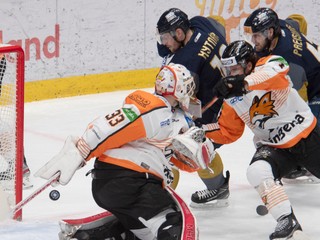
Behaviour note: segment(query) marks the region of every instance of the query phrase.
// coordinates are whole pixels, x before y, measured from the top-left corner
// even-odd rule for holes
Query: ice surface
[[[66,137],[71,134],[80,136],[86,128],[87,124],[98,116],[107,114],[121,105],[125,96],[131,91],[115,92],[28,103],[25,106],[25,152],[30,169],[34,173],[47,161],[60,150]],[[201,240],[257,240],[268,239],[268,235],[273,231],[276,223],[270,215],[261,217],[256,214],[256,206],[261,204],[257,194],[249,185],[246,179],[246,169],[254,151],[251,132],[246,130],[242,138],[235,143],[223,146],[218,150],[223,160],[226,170],[230,170],[231,175],[230,182],[230,206],[226,208],[206,210],[197,210],[193,211],[197,219]],[[94,202],[91,195],[91,177],[85,177],[85,173],[91,169],[93,162],[89,162],[85,167],[77,171],[70,183],[66,186],[50,187],[25,206],[23,210],[23,222],[18,222],[11,220],[0,223],[0,240],[57,240],[59,230],[58,221],[63,218],[85,217],[102,211]],[[320,185],[286,185],[286,190],[292,202],[296,215],[304,230],[314,239],[320,239],[319,217],[320,209]],[[196,174],[181,173],[180,182],[176,190],[186,202],[190,204],[190,196],[194,191],[204,189],[204,185]],[[31,176],[31,180],[34,184],[34,188],[24,191],[24,199],[45,181]],[[58,201],[51,201],[48,194],[52,189],[57,189],[62,195]]]

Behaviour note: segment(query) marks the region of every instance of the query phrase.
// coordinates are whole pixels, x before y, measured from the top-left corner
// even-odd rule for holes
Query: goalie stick
[[[91,229],[95,227],[100,226],[111,221],[115,218],[112,213],[108,212],[109,211],[105,211],[98,214],[83,218],[73,219],[64,219],[59,222],[60,227],[66,235],[63,235],[64,239],[70,239],[67,237],[73,237],[68,234],[69,232],[72,236],[77,230],[82,230]],[[185,202],[181,198],[172,188],[166,186],[166,189],[172,196],[182,213],[183,219],[183,225],[182,229],[181,240],[198,240],[198,231],[196,223],[196,219]]]
[[[42,192],[53,183],[57,181],[59,179],[60,173],[61,172],[57,172],[55,175],[50,178],[47,182],[37,189],[31,194],[26,198],[13,207],[11,211],[10,210],[9,215],[11,218],[19,211],[28,203],[38,195]]]
[[[166,188],[167,190],[172,196],[182,213],[183,221],[182,231],[181,236],[181,240],[197,240],[199,239],[199,235],[197,225],[196,219],[185,202],[182,199],[171,187],[167,186]]]

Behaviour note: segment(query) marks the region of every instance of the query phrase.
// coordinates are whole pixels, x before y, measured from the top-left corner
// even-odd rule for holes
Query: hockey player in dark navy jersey
[[[298,91],[301,87],[303,82],[307,80],[307,100],[312,111],[318,120],[318,126],[320,123],[320,53],[317,45],[308,40],[290,21],[279,19],[276,12],[269,8],[259,8],[252,13],[246,20],[244,24],[244,30],[246,35],[249,35],[250,40],[255,46],[255,50],[260,56],[264,56],[272,54],[283,56],[289,64],[291,69],[289,73],[294,86]]]
[[[255,50],[260,57],[270,55],[279,55],[285,58],[290,67],[289,75],[293,83],[293,87],[299,91],[300,96],[304,98],[308,103],[311,110],[317,119],[317,123],[320,127],[320,53],[317,45],[307,39],[305,35],[301,33],[301,24],[300,29],[294,24],[294,21],[298,22],[303,17],[298,15],[294,17],[283,20],[279,19],[276,12],[269,8],[259,8],[250,14],[244,24],[244,32],[247,39],[254,44]],[[290,180],[298,177],[307,176],[308,178],[302,180],[305,182],[318,183],[320,180],[312,176],[304,169],[298,169],[287,176],[289,179],[284,179],[290,182],[298,182],[297,180],[291,181]],[[307,88],[307,96],[303,96],[303,88],[306,82]],[[304,28],[306,28],[306,21],[304,24]]]
[[[197,75],[198,79],[198,92],[196,96],[201,102],[202,106],[202,117],[198,115],[197,124],[203,124],[217,122],[217,116],[221,108],[222,100],[217,101],[211,105],[213,98],[213,88],[223,75],[220,58],[226,46],[225,30],[223,25],[224,19],[217,17],[207,17],[198,16],[194,17],[189,20],[187,14],[176,8],[171,8],[163,13],[160,17],[157,24],[158,50],[159,55],[163,58],[163,64],[174,63],[182,64]],[[208,189],[194,192],[191,198],[191,207],[205,207],[228,206],[229,188],[228,182],[229,180],[229,171],[226,172],[226,178],[223,174],[223,164],[220,157],[217,153],[215,157],[211,162],[209,166],[213,171],[207,170],[199,170],[198,174]],[[174,184],[176,185],[179,178],[176,171]]]
[[[212,91],[213,87],[222,75],[220,56],[226,46],[225,33],[224,27],[214,19],[197,16],[188,20],[186,15],[186,21],[180,24],[175,23],[171,26],[163,14],[158,23],[158,31],[162,33],[158,35],[158,51],[160,56],[163,57],[163,64],[170,62],[183,64],[188,66],[190,70],[197,74],[199,78],[199,90],[197,97],[201,102],[203,106],[212,100]],[[221,109],[213,107],[203,113],[202,118],[198,120],[208,122],[213,120],[213,116]],[[183,12],[179,10],[171,9],[164,14],[175,14],[182,19]],[[171,30],[179,26],[181,27],[177,31],[182,30],[183,37],[182,40],[178,38],[177,33]],[[172,43],[169,42],[171,39]]]

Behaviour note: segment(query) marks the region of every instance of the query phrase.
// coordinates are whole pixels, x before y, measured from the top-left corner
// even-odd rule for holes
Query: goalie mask
[[[180,106],[184,111],[188,111],[191,98],[195,95],[196,84],[193,77],[191,73],[187,68],[180,64],[174,64],[172,63],[163,67],[158,74],[156,78],[155,88],[155,92],[160,95],[165,96],[171,96],[175,97],[173,98],[178,101]]]

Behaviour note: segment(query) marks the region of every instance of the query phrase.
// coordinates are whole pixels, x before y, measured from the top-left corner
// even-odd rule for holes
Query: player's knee
[[[261,160],[259,160],[254,162],[248,167],[247,172],[247,177],[248,181],[253,187],[257,187],[258,186],[266,179],[274,179],[271,166],[267,161]]]

